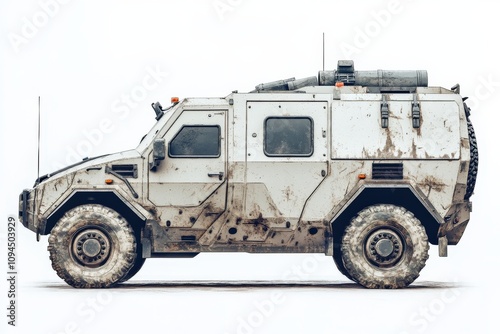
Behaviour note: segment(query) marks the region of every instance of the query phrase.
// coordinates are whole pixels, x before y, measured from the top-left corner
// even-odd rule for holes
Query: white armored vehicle
[[[350,279],[368,288],[399,288],[408,286],[417,278],[428,257],[429,243],[439,245],[440,256],[446,256],[448,245],[457,245],[468,223],[478,163],[477,146],[467,107],[457,85],[452,90],[427,86],[427,71],[355,71],[353,61],[339,61],[337,70],[319,72],[319,76],[299,80],[289,79],[259,85],[250,93],[234,92],[224,98],[187,98],[164,110],[159,103],[153,104],[157,122],[136,149],[89,159],[37,179],[33,189],[22,191],[19,212],[21,222],[38,235],[50,235],[48,248],[53,267],[61,278],[73,287],[109,287],[129,279],[140,269],[147,257],[195,257],[199,252],[320,253],[332,256],[339,270]]]

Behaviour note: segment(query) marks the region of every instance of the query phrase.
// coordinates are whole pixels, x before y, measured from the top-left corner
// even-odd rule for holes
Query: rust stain
[[[291,197],[294,196],[292,189],[291,189],[289,185],[283,192],[287,201],[290,201]]]
[[[411,156],[411,157],[416,158],[417,158],[417,147],[415,143],[414,138],[412,141],[412,145],[411,154],[410,152]]]
[[[384,152],[388,152],[388,153],[393,151],[394,150],[394,146],[391,137],[391,132],[387,127],[386,132],[386,141],[385,145],[383,149]]]
[[[159,220],[158,211],[156,207],[154,206],[143,206],[143,208],[147,210],[155,219]]]
[[[72,185],[75,175],[68,175],[68,176],[60,178],[55,181],[53,185],[54,190],[57,191],[59,187],[63,188],[66,182],[68,185]],[[73,178],[70,177],[73,176]]]
[[[234,173],[234,171],[236,164],[232,163],[234,164],[230,164],[227,171],[227,178],[229,179],[233,179]]]
[[[461,138],[461,146],[466,149],[470,149],[470,143],[468,138]]]
[[[467,167],[467,163],[465,162],[461,162],[460,167],[460,172],[463,173],[465,172]]]
[[[443,191],[446,186],[446,184],[432,176],[427,176],[424,180],[418,183],[418,184],[421,188],[429,190],[428,191],[427,196],[429,196],[431,190],[433,190],[439,192]]]
[[[362,152],[362,157],[365,158],[370,158],[370,154],[369,153],[365,147],[363,147]],[[341,171],[341,174],[344,170],[345,171],[345,169]]]
[[[245,224],[253,225],[255,233],[260,234],[267,232],[269,228],[267,224],[268,223],[267,219],[264,219],[261,212],[260,214],[259,212],[258,218],[254,219],[251,220],[244,223]]]
[[[391,109],[389,104],[389,117],[395,119],[400,120],[404,119],[402,117],[397,115],[392,112],[391,113]],[[388,102],[390,102],[391,101],[390,96],[391,95],[387,95],[386,97]],[[402,105],[399,109],[400,114],[404,113],[403,112],[403,108]]]

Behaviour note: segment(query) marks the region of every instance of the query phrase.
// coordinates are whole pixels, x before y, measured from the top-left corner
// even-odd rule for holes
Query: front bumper
[[[19,196],[19,221],[27,228],[35,232],[37,231],[35,224],[34,217],[34,191],[26,190],[25,188]]]

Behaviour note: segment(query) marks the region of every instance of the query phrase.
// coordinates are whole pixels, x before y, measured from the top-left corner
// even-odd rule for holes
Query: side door
[[[247,101],[247,178],[245,204],[245,214],[247,219],[261,221],[266,221],[266,225],[273,229],[282,229],[293,230],[297,228],[298,221],[309,198],[328,173],[327,152],[327,101]],[[253,232],[253,237],[257,239],[260,237]]]
[[[210,217],[215,218],[225,210],[226,182],[226,120],[227,110],[184,110],[163,137],[166,144],[167,155],[156,171],[149,171],[148,178],[148,198],[163,215],[162,221],[168,221],[167,226],[177,227],[206,228],[205,224],[209,224]],[[203,216],[207,219],[198,219]],[[151,155],[148,160],[152,161]]]

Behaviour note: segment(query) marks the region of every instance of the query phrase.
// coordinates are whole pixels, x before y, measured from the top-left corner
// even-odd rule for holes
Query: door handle
[[[218,172],[220,173],[208,173],[208,176],[211,177],[218,177],[220,181],[221,180],[222,182],[224,175],[224,173],[222,172]]]

